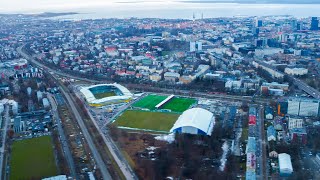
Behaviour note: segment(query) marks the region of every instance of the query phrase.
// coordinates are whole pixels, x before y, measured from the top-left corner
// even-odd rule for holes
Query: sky
[[[67,10],[72,10],[81,8],[96,7],[103,6],[107,6],[121,2],[140,2],[145,0],[0,0],[0,13],[7,12],[37,12],[42,11]],[[169,3],[172,1],[176,1],[174,0],[147,0],[148,2],[153,3]]]
[[[124,6],[124,4],[120,4],[120,2],[131,2],[129,6],[133,6],[141,8],[145,8],[147,6],[162,7],[158,5],[164,4],[168,7],[177,1],[224,1],[222,0],[0,0],[0,13],[29,13],[52,12],[57,12],[62,11],[77,12],[77,10],[86,9],[84,8],[105,7],[111,9],[111,8],[116,9],[120,6]],[[245,0],[245,1],[280,2],[303,2],[307,1],[318,2],[320,3],[320,0]],[[244,1],[242,0],[224,0],[230,2],[230,1],[237,2]],[[136,3],[134,2],[145,2],[143,3]],[[131,5],[135,3],[137,5]]]

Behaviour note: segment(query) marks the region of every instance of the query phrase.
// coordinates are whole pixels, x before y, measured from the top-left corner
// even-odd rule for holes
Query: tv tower
[[[193,13],[193,21],[195,21],[195,13]]]

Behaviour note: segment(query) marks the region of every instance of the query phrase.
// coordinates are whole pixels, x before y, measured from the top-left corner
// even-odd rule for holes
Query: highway
[[[92,114],[89,108],[91,108],[86,106],[87,111],[90,117],[103,139],[114,159],[124,175],[127,179],[127,180],[131,180],[138,179],[138,178],[133,170],[130,166],[125,158],[121,152],[121,151],[117,146],[110,136],[109,133],[105,133],[105,134],[100,130],[102,129],[111,122],[119,115],[136,101],[132,101],[119,109],[118,110],[118,111],[114,116],[107,120],[107,122],[101,127],[97,124],[95,119]],[[79,99],[83,99],[82,98],[76,91],[76,95]]]
[[[66,99],[70,109],[73,113],[86,140],[94,158],[97,164],[100,169],[103,179],[112,179],[107,167],[97,149],[97,148],[93,142],[92,138],[87,128],[84,123],[84,121],[82,118],[82,117],[76,108],[76,106],[70,95],[68,93],[67,94],[63,88],[60,88],[60,90],[65,97]]]
[[[267,67],[284,75],[286,75],[288,76],[290,80],[292,80],[294,84],[298,86],[298,88],[302,90],[314,98],[319,99],[320,99],[320,92],[317,90],[308,85],[304,82],[297,78],[291,75],[285,74],[277,70],[276,67],[275,67],[260,60],[257,60],[255,61],[263,66]]]
[[[9,109],[10,109],[8,104],[5,105],[4,118],[4,125],[2,131],[2,141],[0,151],[0,166],[1,164],[0,173],[0,178],[2,179],[3,174],[3,170],[6,170],[6,164],[3,163],[4,159],[4,157],[6,141],[7,132],[8,124],[10,120]]]
[[[73,101],[69,94],[65,92],[66,91],[62,88],[60,88],[61,91],[64,96],[65,96],[67,104],[69,104],[69,108],[73,113],[86,140],[94,158],[96,163],[100,170],[103,178],[107,180],[112,179],[110,174],[105,163],[104,163],[101,156],[97,150],[97,148],[93,142],[92,138],[87,128],[84,123],[84,122]],[[37,66],[40,67],[44,68],[44,65],[40,64],[27,54],[22,51],[22,47],[18,47],[20,48],[17,48],[17,52],[26,59]],[[57,81],[53,76],[52,77]]]
[[[76,173],[75,166],[71,151],[68,144],[64,131],[62,127],[61,120],[59,117],[59,115],[57,109],[57,104],[53,97],[49,92],[47,95],[47,96],[51,104],[53,117],[55,121],[57,124],[57,126],[59,134],[59,138],[62,145],[62,148],[68,164],[70,171],[71,176],[76,179],[79,179],[78,175]]]

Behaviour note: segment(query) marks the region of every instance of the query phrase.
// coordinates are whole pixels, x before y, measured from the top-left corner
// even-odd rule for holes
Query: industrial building
[[[171,128],[170,132],[180,133],[199,134],[204,135],[208,135],[210,136],[215,123],[215,119],[212,113],[204,109],[200,108],[193,108],[183,112],[179,117],[172,128]]]
[[[84,96],[89,105],[97,107],[104,106],[104,105],[117,103],[126,102],[130,101],[133,96],[133,95],[128,89],[121,85],[116,83],[112,83],[114,84],[100,84],[87,87],[83,87],[80,91]]]
[[[291,161],[291,156],[288,154],[285,153],[281,153],[278,155],[279,165],[280,176],[285,177],[289,176],[293,173],[293,169]]]

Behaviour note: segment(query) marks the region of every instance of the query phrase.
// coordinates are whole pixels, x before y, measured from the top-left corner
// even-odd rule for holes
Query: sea
[[[92,6],[72,9],[68,9],[68,11],[76,12],[80,14],[76,14],[56,17],[53,19],[66,20],[77,20],[92,19],[115,18],[152,18],[175,19],[193,19],[207,18],[230,17],[262,16],[269,16],[273,15],[278,16],[283,16],[287,15],[299,18],[314,17],[312,16],[320,17],[320,4],[249,4],[227,3],[197,3],[175,2],[167,1],[169,2],[152,2],[148,3],[144,2],[128,3],[115,3],[98,6]]]

